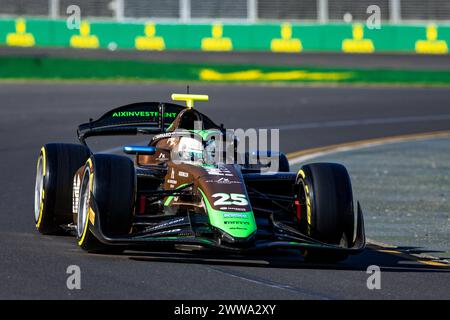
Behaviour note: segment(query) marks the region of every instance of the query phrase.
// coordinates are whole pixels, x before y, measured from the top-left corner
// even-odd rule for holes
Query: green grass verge
[[[5,56],[0,58],[0,79],[35,79],[50,80],[54,79],[75,80],[109,80],[130,81],[186,81],[215,83],[260,83],[283,84],[293,83],[318,84],[376,84],[399,85],[450,85],[450,71],[422,71],[387,69],[346,69],[342,68],[284,67],[253,65],[211,64],[158,62],[88,59],[74,58],[40,57],[11,57]]]

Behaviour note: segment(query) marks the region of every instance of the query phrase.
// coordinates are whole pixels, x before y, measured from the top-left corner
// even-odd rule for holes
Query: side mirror
[[[124,146],[123,151],[127,154],[136,154],[151,155],[155,154],[156,150],[156,148],[152,146]]]

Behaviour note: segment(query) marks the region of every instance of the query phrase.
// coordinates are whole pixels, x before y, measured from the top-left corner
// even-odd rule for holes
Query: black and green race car
[[[208,100],[205,95],[173,95],[174,100],[187,100],[187,107],[172,103],[152,102],[135,103],[109,111],[97,120],[80,125],[77,131],[81,144],[50,143],[43,146],[38,157],[35,190],[35,221],[37,229],[43,234],[69,233],[76,235],[78,246],[89,252],[121,252],[129,248],[138,249],[158,248],[211,249],[243,254],[252,251],[285,248],[298,249],[308,260],[339,261],[362,251],[365,246],[363,214],[359,204],[354,205],[350,178],[344,166],[333,163],[317,163],[304,165],[298,172],[290,172],[288,160],[283,153],[257,150],[239,154],[239,139],[229,136],[229,132],[192,107],[195,100]],[[131,145],[122,147],[125,155],[92,153],[85,140],[92,136],[134,135],[138,134],[151,135],[147,145]],[[263,171],[272,160],[278,163],[276,172]],[[264,157],[269,157],[269,161],[262,161]]]

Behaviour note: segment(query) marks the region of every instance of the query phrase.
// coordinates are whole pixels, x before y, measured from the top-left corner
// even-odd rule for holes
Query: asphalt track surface
[[[2,156],[0,163],[1,180],[0,210],[0,299],[97,299],[123,298],[148,299],[436,299],[450,299],[450,273],[448,268],[426,265],[402,255],[383,252],[378,248],[370,247],[363,253],[337,265],[313,265],[304,263],[299,256],[280,253],[239,258],[213,254],[196,254],[181,252],[126,253],[119,256],[85,254],[71,237],[42,236],[35,230],[33,219],[33,194],[36,158],[41,145],[50,141],[75,142],[75,126],[91,117],[96,118],[108,109],[136,101],[168,101],[171,92],[184,92],[184,88],[178,85],[140,84],[81,84],[59,83],[14,84],[0,83],[0,148]],[[450,89],[426,88],[332,88],[237,86],[212,85],[191,87],[191,92],[210,94],[210,103],[199,104],[198,108],[229,128],[281,127],[281,150],[292,152],[301,149],[363,139],[403,134],[450,129]],[[66,270],[69,265],[78,265],[81,269],[81,290],[70,291],[66,287]],[[381,290],[367,290],[366,283],[368,276],[366,270],[369,265],[379,265],[382,272]]]

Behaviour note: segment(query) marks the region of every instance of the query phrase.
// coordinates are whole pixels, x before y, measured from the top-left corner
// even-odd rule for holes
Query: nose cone
[[[214,193],[210,200],[203,191],[199,189],[201,193],[211,225],[220,230],[222,238],[227,242],[232,243],[245,242],[249,240],[256,231],[256,224],[252,210],[236,212],[229,209],[227,211],[215,209],[211,201],[217,198],[222,197],[219,201],[228,201],[223,199],[225,198],[224,193],[217,197],[214,197]],[[215,202],[217,205],[217,200]]]
[[[238,172],[231,166],[222,166],[224,167],[205,168],[205,174],[199,178],[198,184],[205,208],[207,214],[211,225],[218,229],[224,241],[231,243],[246,242],[252,237],[256,230],[256,224],[252,208],[250,204],[244,182]]]

